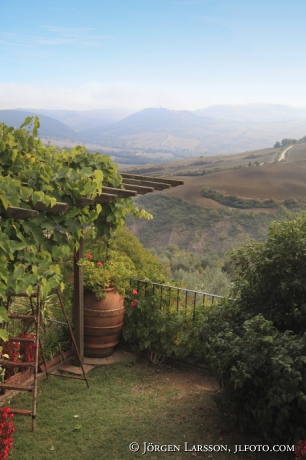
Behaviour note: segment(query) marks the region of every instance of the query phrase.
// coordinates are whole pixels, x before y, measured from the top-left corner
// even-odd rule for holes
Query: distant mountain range
[[[50,117],[60,121],[76,131],[93,128],[116,122],[130,115],[134,111],[122,109],[96,109],[80,111],[64,110],[46,110],[48,109],[35,110],[31,109],[32,112]],[[24,110],[28,109],[19,109]]]
[[[79,143],[82,141],[76,132],[68,126],[54,118],[40,114],[36,111],[20,110],[0,110],[0,122],[4,122],[8,126],[20,127],[24,121],[27,116],[32,116],[39,115],[40,122],[39,135],[42,138],[46,139],[63,140],[67,140]]]
[[[62,145],[73,143],[83,143],[89,147],[128,150],[140,154],[166,152],[171,157],[183,157],[212,154],[228,154],[268,147],[272,147],[276,140],[280,140],[284,138],[300,138],[306,135],[306,108],[296,108],[280,105],[255,104],[240,106],[217,105],[194,111],[177,111],[164,108],[148,108],[135,113],[121,109],[108,109],[81,111],[35,109],[0,110],[0,122],[15,126],[20,126],[27,115],[39,115],[41,124],[39,134],[42,139]]]
[[[287,122],[299,119],[306,119],[306,108],[298,108],[281,105],[257,104],[249,104],[247,105],[238,105],[234,106],[226,105],[214,105],[201,110],[196,110],[194,113],[199,116],[205,116],[217,119],[223,119],[236,121],[259,122]]]

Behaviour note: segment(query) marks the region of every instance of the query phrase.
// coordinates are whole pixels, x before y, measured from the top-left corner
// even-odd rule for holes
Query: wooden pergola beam
[[[134,190],[138,193],[143,195],[149,193],[154,192],[154,188],[152,187],[147,187],[138,185],[134,185],[126,184],[124,181],[122,184],[125,188],[127,190]]]
[[[170,184],[158,182],[154,182],[149,180],[143,180],[129,179],[123,178],[123,181],[122,183],[125,187],[126,185],[126,184],[138,186],[152,187],[154,192],[154,188],[156,190],[163,190],[167,188],[170,188],[171,186]]]
[[[112,194],[116,194],[118,197],[119,198],[125,198],[135,196],[137,195],[137,192],[132,190],[126,190],[119,188],[106,187],[102,187],[102,191],[106,193]]]
[[[80,199],[76,201],[76,206],[83,207],[89,205],[93,205],[95,204],[95,200],[83,197],[81,198]]]
[[[116,194],[102,193],[102,194],[95,198],[95,202],[99,203],[103,203],[115,200],[118,198],[118,195]]]
[[[46,206],[43,202],[39,201],[34,205],[32,205],[32,209],[39,211],[43,211],[55,213],[61,212],[67,210],[69,207],[67,203],[57,202],[56,202],[54,206]]]
[[[123,179],[127,179],[146,180],[151,180],[154,182],[156,182],[170,184],[171,187],[179,186],[184,184],[184,181],[180,180],[171,179],[165,178],[161,178],[146,176],[138,175],[136,174],[120,173]]]
[[[82,207],[89,205],[94,205],[95,203],[99,203],[108,202],[114,200],[115,200],[118,198],[117,194],[102,193],[102,194],[95,198],[96,199],[91,199],[83,197],[78,200],[77,199],[76,205]]]
[[[4,211],[5,215],[10,218],[20,219],[22,220],[33,217],[37,217],[39,214],[39,212],[35,210],[23,208],[18,207],[8,206],[7,210]]]

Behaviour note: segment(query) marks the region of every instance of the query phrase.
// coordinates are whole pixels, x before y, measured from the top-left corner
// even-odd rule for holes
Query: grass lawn
[[[235,444],[267,444],[253,437],[243,437],[229,426],[226,415],[220,414],[216,408],[213,397],[219,390],[213,378],[209,375],[194,371],[188,371],[168,366],[154,367],[136,359],[131,362],[122,362],[108,366],[96,367],[87,374],[91,388],[87,389],[84,381],[50,377],[39,382],[38,407],[36,431],[31,433],[31,420],[27,417],[15,416],[14,422],[17,430],[14,436],[14,447],[9,460],[55,460],[112,460],[140,458],[160,459],[209,458],[216,460],[234,458],[245,460],[293,460],[294,453],[239,452],[234,456]],[[193,445],[227,445],[231,452],[199,452],[190,451]],[[144,452],[144,443],[151,443],[155,445],[180,446],[175,452]],[[31,396],[23,393],[13,399],[10,403],[11,408],[30,408]],[[129,444],[136,441],[139,445],[139,452],[130,452]],[[174,450],[176,447],[166,448]]]

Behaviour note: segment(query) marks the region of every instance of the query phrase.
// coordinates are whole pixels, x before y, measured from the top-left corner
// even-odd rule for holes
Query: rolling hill
[[[53,118],[34,112],[27,111],[21,110],[0,110],[0,122],[2,122],[9,126],[19,127],[24,121],[27,116],[34,116],[39,115],[40,122],[39,135],[42,139],[46,141],[51,140],[67,140],[71,141],[75,143],[80,143],[81,139],[75,131],[63,123]]]
[[[107,151],[118,163],[141,164],[153,162],[170,161],[174,159],[205,155],[221,155],[266,148],[274,145],[276,141],[285,138],[301,138],[306,133],[306,110],[274,105],[249,105],[245,106],[214,106],[192,112],[183,110],[177,111],[164,108],[148,108],[125,117],[127,113],[120,109],[110,109],[82,111],[56,110],[12,110],[0,111],[0,119],[8,124],[19,126],[27,114],[38,114],[41,120],[40,137],[57,145],[70,147],[78,143],[84,144],[88,149],[103,152]]]
[[[42,109],[38,110],[28,109],[30,111],[50,117],[60,121],[72,129],[76,131],[94,128],[119,121],[132,113],[132,110],[120,109],[95,109],[79,111],[75,110],[54,110]]]
[[[245,150],[253,150],[263,148],[274,144],[276,139],[284,137],[303,137],[306,129],[306,113],[303,119],[304,111],[295,117],[289,115],[285,118],[280,113],[278,117],[270,112],[268,116],[269,121],[258,121],[260,111],[249,110],[255,120],[242,119],[244,114],[240,112],[237,119],[229,116],[230,109],[226,107],[217,111],[205,109],[201,111],[192,112],[186,111],[175,111],[162,108],[149,108],[131,115],[115,123],[87,130],[82,130],[78,133],[86,142],[94,141],[102,145],[131,149],[167,149],[174,154],[183,153],[185,157],[200,155],[233,153]]]
[[[264,240],[268,225],[271,221],[288,218],[288,212],[293,214],[306,207],[306,144],[295,145],[286,152],[284,159],[280,161],[283,149],[267,149],[233,155],[202,157],[189,159],[147,167],[129,169],[124,171],[160,177],[168,176],[184,179],[184,185],[138,198],[138,203],[155,216],[151,222],[129,222],[129,226],[146,247],[161,247],[176,243],[181,249],[200,253],[215,252],[222,256],[230,249],[238,246],[244,240],[251,238]],[[219,200],[203,196],[203,189],[210,190],[216,195],[233,196],[238,202],[243,204],[244,209],[237,209],[234,198],[228,201],[234,205],[225,205]],[[267,208],[262,201],[268,199],[272,200]],[[203,171],[202,175],[191,175]],[[208,196],[215,196],[211,192]]]

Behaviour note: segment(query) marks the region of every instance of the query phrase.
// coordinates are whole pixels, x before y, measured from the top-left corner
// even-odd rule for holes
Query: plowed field
[[[263,200],[272,198],[278,200],[283,200],[289,198],[294,198],[301,201],[306,201],[306,161],[304,162],[283,162],[267,164],[263,166],[258,166],[248,167],[236,170],[222,171],[202,176],[184,177],[185,185],[162,192],[168,195],[182,198],[191,203],[207,207],[213,207],[206,198],[201,197],[201,190],[206,187],[219,191],[227,195],[235,195],[240,197],[258,199]]]

